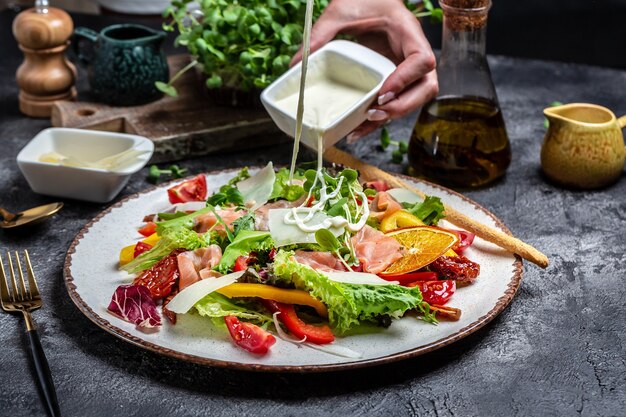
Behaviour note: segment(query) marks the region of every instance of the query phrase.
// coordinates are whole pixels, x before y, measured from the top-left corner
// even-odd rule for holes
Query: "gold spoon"
[[[0,228],[5,228],[5,229],[17,227],[45,219],[55,214],[63,207],[63,203],[57,202],[32,208],[15,214],[8,211],[0,207],[0,216],[3,220],[0,223]]]

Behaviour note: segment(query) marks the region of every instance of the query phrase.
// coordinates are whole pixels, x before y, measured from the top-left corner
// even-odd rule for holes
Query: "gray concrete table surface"
[[[190,364],[136,348],[95,327],[73,304],[66,293],[62,272],[65,253],[80,228],[107,206],[66,200],[66,206],[52,221],[12,233],[0,230],[0,251],[29,249],[46,304],[35,315],[54,378],[62,411],[65,416],[233,416],[296,415],[545,416],[613,416],[626,415],[625,310],[626,290],[626,183],[625,179],[603,190],[583,192],[565,190],[548,183],[540,173],[539,152],[544,130],[541,109],[552,101],[597,103],[613,109],[618,115],[626,114],[626,72],[593,67],[499,57],[489,58],[512,145],[513,159],[505,179],[490,187],[464,193],[500,217],[515,235],[544,251],[550,257],[550,266],[544,270],[525,262],[522,286],[510,306],[488,326],[453,345],[415,359],[367,369],[314,375],[257,374]],[[16,210],[56,200],[32,193],[14,162],[18,152],[38,131],[49,126],[49,121],[25,118],[17,111],[17,91],[13,74],[22,59],[9,33],[10,12],[0,13],[0,42],[3,52],[0,67],[0,205]],[[0,416],[44,415],[28,354],[22,317],[0,314]],[[291,147],[287,145],[258,150],[180,161],[192,173],[246,165],[289,162]],[[377,134],[345,148],[369,162],[395,172],[402,172],[407,166],[392,164],[390,153],[377,147]],[[416,116],[411,115],[390,125],[392,137],[407,140]],[[148,187],[146,169],[136,174],[115,201]],[[305,151],[300,159],[313,159]]]

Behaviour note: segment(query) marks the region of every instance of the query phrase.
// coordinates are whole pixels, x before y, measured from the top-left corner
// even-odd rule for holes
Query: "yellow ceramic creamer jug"
[[[544,113],[549,121],[549,127],[545,136],[541,152],[541,162],[543,170],[550,179],[565,186],[584,189],[599,188],[615,182],[622,174],[626,157],[626,150],[621,129],[626,126],[626,115],[618,119],[608,108],[591,104],[573,103],[544,109]]]

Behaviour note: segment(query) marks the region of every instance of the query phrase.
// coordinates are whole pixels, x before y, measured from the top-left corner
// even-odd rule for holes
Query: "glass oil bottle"
[[[503,175],[510,163],[511,155],[509,140],[486,58],[485,48],[487,15],[491,4],[491,0],[439,0],[444,13],[442,49],[438,65],[439,95],[423,107],[416,123],[409,145],[409,171],[412,175],[428,179],[437,183],[459,188],[476,187],[490,183]]]

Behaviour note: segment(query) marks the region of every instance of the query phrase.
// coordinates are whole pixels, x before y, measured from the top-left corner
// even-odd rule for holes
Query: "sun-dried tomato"
[[[132,284],[146,286],[150,291],[152,296],[155,301],[163,298],[169,295],[175,287],[178,282],[179,275],[177,255],[185,250],[177,249],[172,252],[149,269],[145,271],[134,280]]]
[[[480,273],[480,265],[470,260],[464,256],[441,256],[429,265],[429,269],[441,275],[443,279],[450,279],[462,282],[471,283],[477,278]]]

